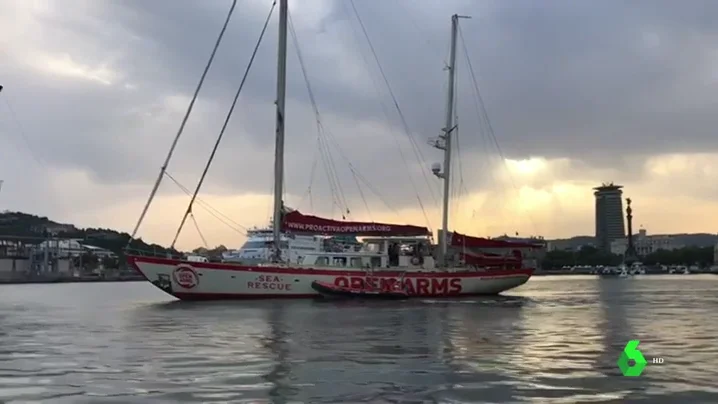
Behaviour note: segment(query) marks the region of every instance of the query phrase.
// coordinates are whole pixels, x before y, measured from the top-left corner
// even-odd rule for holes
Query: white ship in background
[[[302,262],[307,253],[325,251],[339,252],[346,251],[360,251],[361,243],[354,237],[335,237],[301,234],[281,233],[281,247],[282,255],[290,263],[298,263]],[[239,249],[229,250],[222,253],[222,262],[228,262],[249,265],[254,265],[271,261],[274,252],[274,236],[272,227],[251,229],[247,230],[247,240]]]
[[[274,243],[273,232],[271,228],[253,229],[247,231],[247,240],[239,249],[231,250],[222,253],[222,261],[252,265],[270,261],[274,251]],[[307,252],[312,252],[321,251],[324,241],[323,237],[311,235],[298,235],[292,236],[285,234],[281,234],[281,245],[282,255],[286,257],[289,262],[295,263],[300,261]]]

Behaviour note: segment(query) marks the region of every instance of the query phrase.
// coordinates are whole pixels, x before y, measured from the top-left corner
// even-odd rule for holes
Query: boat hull
[[[356,299],[379,300],[402,300],[410,297],[407,293],[402,291],[357,289],[341,287],[335,285],[317,281],[313,281],[311,285],[313,289],[319,293],[322,297],[332,299]]]
[[[151,283],[165,292],[181,300],[283,299],[314,298],[320,294],[312,288],[312,282],[317,281],[350,288],[361,288],[368,283],[384,289],[390,289],[403,278],[410,297],[439,298],[485,295],[495,295],[526,283],[533,273],[534,269],[513,269],[486,271],[469,270],[429,271],[397,271],[393,269],[375,269],[370,278],[365,271],[357,270],[326,268],[302,268],[279,265],[250,266],[226,263],[189,262],[175,259],[137,256],[128,256],[129,263]]]

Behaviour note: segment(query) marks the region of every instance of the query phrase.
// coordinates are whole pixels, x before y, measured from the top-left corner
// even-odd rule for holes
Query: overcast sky
[[[439,183],[428,167],[443,156],[426,142],[443,127],[450,17],[454,12],[474,17],[460,22],[464,40],[457,49],[459,149],[454,167],[457,190],[452,207],[452,228],[475,235],[538,234],[551,238],[593,233],[593,186],[610,181],[625,185],[625,196],[633,197],[636,226],[644,225],[649,233],[715,231],[718,224],[718,94],[718,1],[567,1],[371,0],[351,1],[290,0],[290,16],[297,40],[289,39],[286,127],[286,203],[302,211],[337,218],[348,207],[352,219],[439,225]],[[230,0],[56,0],[34,1],[0,0],[0,82],[5,88],[0,95],[0,208],[45,215],[59,222],[132,231],[229,10]],[[276,76],[277,17],[275,13],[200,198],[244,227],[267,224],[271,207]],[[271,6],[271,0],[238,0],[236,11],[168,171],[186,187],[194,189]],[[189,199],[176,185],[165,179],[139,234],[162,245],[170,243]],[[244,237],[197,206],[196,218],[209,244],[239,245]],[[474,69],[498,148],[477,111],[467,54]],[[324,129],[320,137],[296,50],[300,49]],[[186,249],[201,244],[194,226],[187,226],[178,245]],[[405,128],[378,67],[384,72],[406,123]],[[326,171],[335,172],[341,191],[332,192]],[[357,13],[371,41],[365,38]]]

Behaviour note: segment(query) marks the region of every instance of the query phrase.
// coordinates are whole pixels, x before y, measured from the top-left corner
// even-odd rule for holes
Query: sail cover
[[[430,234],[429,230],[425,227],[409,225],[403,225],[367,222],[340,221],[309,215],[305,215],[295,210],[285,214],[283,220],[283,231],[298,233],[307,233],[327,235],[331,235],[348,234],[360,236],[424,236]]]
[[[502,255],[486,253],[472,254],[474,253],[460,253],[460,258],[467,264],[472,265],[490,267],[499,266],[508,267],[506,266],[520,267],[522,263],[522,256],[521,252],[517,250],[513,250],[509,255]]]
[[[455,247],[476,248],[542,248],[543,246],[537,243],[533,243],[517,242],[469,236],[454,232],[451,234],[450,245]]]

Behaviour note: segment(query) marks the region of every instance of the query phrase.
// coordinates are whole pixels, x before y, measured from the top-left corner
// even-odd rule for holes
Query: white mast
[[[283,201],[282,201],[284,173],[284,138],[286,74],[287,32],[288,10],[288,0],[279,0],[279,21],[277,73],[276,118],[275,156],[274,173],[274,198],[273,221],[274,259],[281,260],[281,231],[283,212]]]
[[[447,67],[449,80],[448,85],[446,116],[446,122],[443,131],[445,133],[429,144],[438,149],[444,150],[444,155],[443,172],[440,164],[437,163],[432,166],[432,172],[436,176],[444,181],[442,216],[442,224],[441,233],[439,239],[440,247],[438,257],[438,263],[440,267],[445,267],[446,263],[448,228],[451,171],[452,133],[455,129],[454,120],[454,106],[455,72],[456,46],[458,29],[458,18],[470,18],[471,17],[455,14],[452,16],[451,33],[451,42],[449,63]]]

